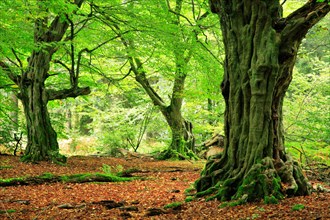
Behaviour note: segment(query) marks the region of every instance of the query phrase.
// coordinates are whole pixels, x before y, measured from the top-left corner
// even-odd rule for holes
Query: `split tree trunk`
[[[266,202],[274,202],[286,195],[306,195],[310,193],[310,187],[299,165],[287,155],[284,148],[283,119],[282,111],[283,99],[292,78],[292,71],[301,41],[309,29],[329,11],[328,3],[317,3],[313,0],[283,20],[281,12],[282,8],[278,1],[224,0],[212,0],[211,5],[212,11],[218,14],[220,18],[226,55],[224,79],[221,85],[222,93],[226,103],[225,120],[225,150],[221,157],[212,159],[208,161],[200,179],[196,182],[197,196],[214,193],[214,197],[224,200],[238,200],[238,203],[264,198]]]

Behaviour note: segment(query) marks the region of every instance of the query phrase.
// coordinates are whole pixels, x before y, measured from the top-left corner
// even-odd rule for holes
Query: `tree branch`
[[[22,62],[18,56],[15,50],[12,48],[12,50],[11,48],[12,52],[14,55],[16,59],[19,63],[19,67],[20,67],[22,74],[23,72],[23,66]]]
[[[325,2],[319,3],[315,0],[311,0],[300,8],[295,11],[285,18],[285,22],[286,24],[282,31],[282,42],[290,42],[293,38],[295,42],[296,41],[301,41],[305,36],[310,28],[323,18],[327,14],[328,14],[330,10],[330,6],[327,0]]]
[[[55,63],[59,64],[63,67],[69,72],[71,72],[71,70],[66,64],[61,61],[56,59],[57,60],[52,61]]]
[[[154,104],[155,105],[160,107],[165,108],[167,107],[165,103],[155,90],[153,89],[148,80],[146,77],[145,71],[142,68],[142,62],[137,58],[134,59],[137,64],[138,68],[135,66],[132,58],[130,58],[129,62],[131,66],[133,72],[134,72],[136,80],[145,90],[148,95],[151,99]]]
[[[58,14],[52,22],[47,32],[46,31],[42,37],[46,42],[56,42],[61,40],[69,25],[69,24],[70,23],[61,21],[61,18]],[[85,0],[75,0],[73,4],[77,5],[79,9],[84,1]]]
[[[59,90],[47,90],[48,96],[48,100],[65,99],[69,97],[75,98],[82,95],[87,95],[91,93],[91,91],[89,87],[79,88],[79,87],[74,89],[74,88]]]
[[[13,82],[17,85],[19,85],[20,80],[20,76],[14,74],[10,68],[5,62],[1,61],[0,62],[0,66],[2,69]]]

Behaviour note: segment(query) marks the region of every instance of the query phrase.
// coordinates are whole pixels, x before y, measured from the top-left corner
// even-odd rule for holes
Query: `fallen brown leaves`
[[[266,205],[262,203],[255,203],[219,209],[219,201],[206,202],[202,199],[184,204],[185,197],[184,192],[199,176],[203,163],[192,163],[185,161],[153,161],[149,159],[134,159],[128,160],[115,158],[97,157],[70,157],[66,166],[61,166],[44,162],[37,164],[22,164],[17,157],[9,156],[0,156],[0,165],[7,168],[0,170],[0,178],[6,178],[26,176],[36,176],[46,172],[58,175],[92,172],[102,172],[103,163],[117,170],[121,165],[124,169],[135,168],[141,172],[133,174],[149,178],[145,180],[135,180],[131,182],[71,184],[57,183],[30,186],[4,187],[0,189],[0,219],[129,219],[254,219],[330,219],[330,193],[313,193],[311,196],[288,198],[275,205]],[[174,202],[183,202],[183,205],[175,210],[166,210],[163,206]],[[292,206],[302,204],[304,208],[298,211],[293,211]],[[147,215],[158,212],[163,214],[152,216]]]

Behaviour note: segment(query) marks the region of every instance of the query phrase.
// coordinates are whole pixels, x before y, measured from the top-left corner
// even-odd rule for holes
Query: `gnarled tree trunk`
[[[211,0],[211,10],[219,15],[221,24],[226,53],[224,78],[221,85],[222,93],[226,103],[225,120],[225,149],[222,155],[208,161],[200,179],[196,182],[197,196],[214,193],[214,197],[224,200],[238,200],[238,203],[264,198],[266,202],[274,202],[286,195],[305,195],[310,193],[310,188],[307,180],[297,162],[293,161],[285,152],[284,143],[282,106],[285,93],[292,79],[292,71],[301,41],[309,29],[329,11],[330,6],[326,3],[318,3],[311,1],[284,19],[282,15],[282,7],[278,1],[263,0],[259,1],[243,0]]]
[[[72,88],[55,91],[45,89],[45,82],[49,75],[48,73],[52,56],[58,49],[57,43],[61,41],[69,26],[69,21],[63,21],[62,15],[56,16],[49,25],[47,14],[44,13],[48,11],[47,5],[39,0],[38,5],[43,15],[36,19],[34,25],[34,43],[37,48],[32,51],[31,55],[28,59],[28,67],[24,70],[20,76],[15,75],[11,72],[9,67],[3,62],[0,63],[2,68],[7,72],[9,77],[19,86],[20,92],[19,97],[22,101],[23,106],[26,119],[28,141],[25,154],[21,160],[34,162],[44,160],[49,160],[57,162],[65,162],[66,158],[59,154],[59,148],[57,140],[56,131],[52,128],[47,107],[48,100],[61,99],[71,97],[76,97],[80,95],[86,95],[90,93],[89,87],[83,88],[78,88],[78,74],[74,76],[74,68],[71,69],[70,74],[72,84]],[[79,8],[84,0],[75,0],[74,2]]]
[[[56,132],[52,128],[47,107],[48,99],[48,95],[45,87],[44,82],[47,77],[48,71],[49,69],[50,55],[44,52],[33,52],[29,63],[30,69],[21,85],[21,92],[20,96],[24,109],[26,121],[28,142],[26,147],[24,160],[32,161],[49,160],[53,160],[55,159],[61,162],[65,162],[65,157],[58,155],[59,149]]]

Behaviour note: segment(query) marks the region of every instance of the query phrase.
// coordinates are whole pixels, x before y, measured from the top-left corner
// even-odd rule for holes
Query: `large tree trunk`
[[[50,90],[46,90],[45,86],[45,82],[49,75],[48,73],[52,56],[58,50],[57,42],[61,41],[65,33],[69,26],[69,21],[63,21],[63,17],[58,14],[49,25],[48,16],[44,13],[48,11],[47,5],[43,4],[39,4],[39,10],[44,15],[35,20],[34,29],[34,42],[37,49],[33,50],[28,60],[28,68],[18,77],[13,75],[3,62],[1,66],[6,69],[10,78],[19,86],[20,90],[19,98],[23,101],[22,102],[26,119],[28,141],[25,154],[21,160],[34,162],[44,160],[50,160],[56,162],[65,162],[66,158],[59,154],[59,146],[57,140],[57,135],[51,124],[49,114],[47,108],[47,104],[49,100],[60,99],[71,97],[76,97],[80,95],[85,95],[90,93],[90,88],[78,88],[78,77],[74,77],[74,71],[73,66],[70,72],[70,76],[72,80],[72,88],[56,91]],[[84,0],[75,0],[74,2],[79,8]]]
[[[297,162],[293,161],[285,152],[284,143],[282,108],[284,95],[292,79],[292,71],[300,43],[310,27],[323,17],[330,10],[326,3],[321,4],[311,3],[282,20],[281,5],[276,1],[268,1],[212,0],[211,5],[212,11],[219,14],[226,52],[224,80],[221,85],[222,93],[226,103],[225,120],[225,149],[222,155],[208,161],[200,179],[196,183],[197,195],[202,195],[214,193],[214,197],[224,200],[237,200],[241,202],[252,201],[264,198],[266,202],[274,202],[286,195],[305,195],[310,193],[310,188],[307,180]],[[315,11],[314,17],[310,18],[310,13]]]
[[[26,79],[22,80],[25,82],[21,87],[20,97],[23,105],[26,119],[28,141],[23,159],[26,161],[31,161],[50,160],[54,161],[65,162],[65,157],[60,155],[59,154],[59,146],[57,140],[57,135],[54,129],[52,128],[48,111],[47,106],[49,96],[45,88],[44,82],[47,77],[48,71],[49,70],[50,54],[43,52],[33,52],[33,53],[29,61],[30,70],[26,75]]]

